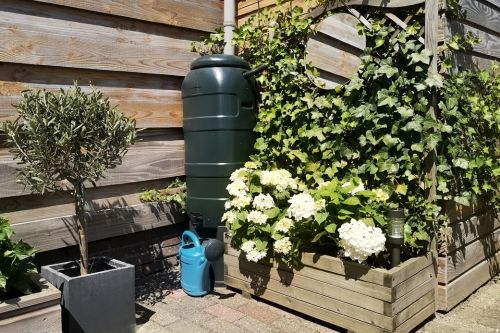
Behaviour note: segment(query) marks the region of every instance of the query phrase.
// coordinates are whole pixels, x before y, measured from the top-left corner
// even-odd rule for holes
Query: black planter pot
[[[89,333],[131,333],[135,331],[135,271],[134,266],[123,262],[105,257],[97,257],[89,260],[89,275],[79,276],[79,261],[74,261],[41,267],[41,275],[62,292],[61,302],[62,314],[62,329],[64,333],[78,333],[82,332]]]

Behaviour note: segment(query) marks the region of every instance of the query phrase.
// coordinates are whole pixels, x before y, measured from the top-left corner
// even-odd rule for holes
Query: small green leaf
[[[330,224],[325,227],[325,230],[329,233],[335,233],[337,228],[337,224],[333,223]]]
[[[350,206],[361,205],[359,198],[355,197],[350,197],[343,201],[342,200],[342,204],[348,205]]]

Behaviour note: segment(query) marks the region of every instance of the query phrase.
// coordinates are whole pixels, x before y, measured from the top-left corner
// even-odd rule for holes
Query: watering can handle
[[[199,240],[199,238],[192,232],[188,230],[187,230],[183,232],[182,237],[182,241],[181,246],[182,246],[189,242],[189,238],[196,248],[200,247],[201,246]]]

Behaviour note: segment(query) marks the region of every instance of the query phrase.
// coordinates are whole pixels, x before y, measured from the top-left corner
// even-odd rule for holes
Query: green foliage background
[[[267,63],[270,67],[257,79],[261,86],[262,98],[258,123],[255,129],[260,135],[255,145],[256,153],[252,159],[261,163],[264,169],[285,168],[311,188],[333,177],[344,179],[359,177],[368,188],[382,188],[390,194],[389,206],[405,207],[408,217],[405,232],[406,254],[413,255],[427,248],[432,234],[446,218],[443,208],[450,199],[465,206],[478,201],[498,207],[499,150],[496,144],[500,127],[500,97],[498,77],[483,71],[476,73],[466,71],[451,75],[428,77],[427,71],[432,56],[417,39],[421,25],[418,19],[410,23],[405,30],[395,35],[395,26],[381,20],[382,15],[371,11],[371,30],[360,26],[358,30],[366,35],[368,46],[364,53],[358,73],[346,84],[333,91],[326,91],[314,85],[315,69],[304,59],[308,38],[315,33],[315,26],[327,13],[315,18],[304,14],[299,6],[284,12],[262,11],[258,18],[254,16],[235,31],[234,43],[238,54],[252,66]],[[426,191],[430,185],[430,180],[426,178],[426,159],[433,150],[438,151],[438,181],[436,202],[430,204],[426,199]],[[219,51],[223,40],[222,32],[218,32],[195,47],[202,55]],[[465,38],[455,37],[450,41],[450,49],[460,49],[474,42],[473,35]],[[437,120],[430,116],[428,110],[433,89],[438,97]],[[440,58],[441,70],[445,71],[452,66],[449,60]]]

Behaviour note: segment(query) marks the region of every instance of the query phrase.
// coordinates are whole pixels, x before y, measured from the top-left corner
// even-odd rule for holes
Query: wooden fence
[[[170,212],[154,205],[140,203],[139,194],[144,188],[164,186],[170,177],[184,175],[184,144],[182,130],[182,104],[180,90],[183,77],[188,71],[191,62],[198,56],[191,51],[190,44],[222,24],[222,2],[218,0],[160,0],[156,1],[92,0],[81,1],[65,0],[1,0],[0,5],[0,116],[0,121],[16,118],[16,112],[13,106],[19,99],[21,91],[28,89],[57,89],[71,86],[74,81],[87,89],[90,83],[101,90],[123,113],[136,119],[138,127],[144,129],[140,135],[140,141],[131,148],[120,166],[112,170],[88,194],[97,212],[88,233],[91,241],[175,223]],[[5,146],[4,138],[0,138],[0,215],[9,218],[19,238],[23,238],[42,251],[50,250],[76,244],[76,237],[71,225],[74,207],[71,196],[66,192],[43,195],[32,195],[15,181],[16,164]]]

